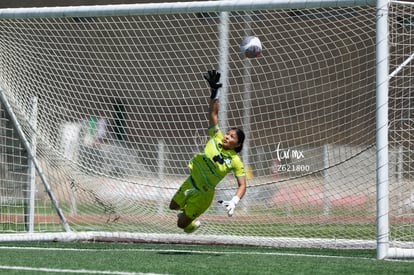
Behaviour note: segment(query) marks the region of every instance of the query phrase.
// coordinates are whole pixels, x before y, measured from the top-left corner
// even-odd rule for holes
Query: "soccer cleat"
[[[184,232],[187,233],[192,233],[196,231],[201,225],[201,222],[197,220],[192,222],[185,228],[184,227]]]

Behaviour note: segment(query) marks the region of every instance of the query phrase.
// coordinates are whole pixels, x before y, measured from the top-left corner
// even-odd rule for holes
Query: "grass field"
[[[240,246],[173,245],[161,244],[89,243],[25,242],[23,243],[0,243],[0,274],[122,274],[126,275],[135,274],[254,274],[378,274],[414,274],[414,260],[376,260],[375,250],[338,250],[316,249],[271,248]]]

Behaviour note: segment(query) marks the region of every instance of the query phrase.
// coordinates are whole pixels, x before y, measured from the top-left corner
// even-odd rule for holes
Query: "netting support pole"
[[[158,169],[158,185],[159,183],[164,181],[165,167],[167,166],[165,165],[166,159],[166,145],[164,140],[160,139],[159,141],[158,139],[158,155],[157,159]],[[159,200],[158,213],[162,213],[164,205],[165,202],[163,200]],[[160,187],[156,187],[158,188],[158,192],[161,198],[163,195],[163,189]]]
[[[35,182],[35,175],[36,169],[33,164],[33,160],[36,158],[36,143],[37,143],[36,139],[37,119],[37,97],[33,97],[32,100],[31,110],[30,125],[30,136],[31,152],[30,156],[28,160],[28,194],[26,199],[25,197],[25,201],[28,201],[28,207],[26,208],[25,219],[26,220],[25,227],[28,232],[33,233],[34,231],[35,202],[35,193],[36,189]]]
[[[229,43],[229,16],[228,12],[221,12],[220,14],[219,37],[219,71],[221,74],[221,82],[223,85],[220,92],[219,109],[219,116],[220,120],[219,123],[219,127],[224,131],[228,131],[225,129],[229,126],[228,121],[228,75]]]
[[[323,212],[324,216],[328,217],[330,212],[329,195],[329,165],[330,167],[329,159],[329,155],[330,145],[328,144],[324,144],[323,147],[323,162],[324,166],[323,175]]]
[[[377,210],[377,259],[383,259],[387,257],[389,246],[389,230],[388,213],[389,209],[388,192],[389,187],[388,164],[388,91],[389,78],[388,71],[389,67],[388,22],[388,0],[378,0],[376,8],[376,98],[376,182],[377,196],[376,200]]]
[[[32,163],[36,169],[40,178],[51,201],[56,211],[66,232],[70,232],[71,231],[68,223],[53,193],[39,164],[33,154],[33,152],[29,142],[25,135],[19,122],[13,111],[11,106],[8,101],[6,96],[2,89],[0,89],[0,99],[9,115],[12,122],[20,138],[22,143],[28,154],[30,159],[32,160]]]

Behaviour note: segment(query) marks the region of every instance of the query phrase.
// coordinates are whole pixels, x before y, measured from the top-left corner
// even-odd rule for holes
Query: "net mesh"
[[[228,52],[219,46],[221,13],[192,13],[159,15],[4,19],[0,20],[0,84],[25,134],[36,139],[36,158],[72,230],[81,231],[164,233],[180,234],[173,211],[167,210],[170,199],[189,173],[187,164],[193,155],[202,149],[207,140],[209,90],[203,76],[209,69],[220,69],[220,56],[227,58],[220,116],[221,127],[239,126],[245,130],[247,138],[242,156],[247,171],[248,191],[230,220],[216,200],[231,199],[238,185],[231,174],[218,185],[213,205],[200,218],[202,226],[195,234],[203,236],[280,237],[356,240],[375,240],[375,7],[334,8],[267,10],[228,13]],[[62,231],[62,227],[41,180],[36,176],[35,224],[41,223],[34,231]],[[27,216],[23,207],[27,194],[16,198],[9,194],[7,177],[2,177],[0,186],[1,198],[1,232],[7,231],[13,221],[5,218],[5,209],[10,209],[13,217]],[[264,50],[260,58],[245,60],[237,47],[245,34],[254,34],[262,40]],[[34,136],[30,124],[33,114],[30,106],[33,98],[38,98],[37,123]],[[17,162],[1,157],[1,173],[12,173]],[[410,164],[401,167],[404,180],[398,182],[400,189],[410,185]],[[408,102],[396,98],[397,113],[409,115]],[[401,155],[392,154],[391,159],[396,165],[400,156],[409,162],[409,139]],[[409,96],[409,84],[394,90],[396,96]],[[0,139],[10,138],[4,131],[7,127],[3,118],[0,122]],[[12,232],[25,232],[25,219],[19,219],[20,226]],[[396,232],[411,230],[410,221],[397,228]],[[405,41],[406,36],[397,30],[393,40]],[[395,206],[406,199],[407,192],[401,192]],[[412,234],[404,234],[404,240],[412,240]],[[0,151],[11,147],[1,142]],[[410,83],[407,71],[404,83]],[[409,131],[404,131],[403,136],[409,137]],[[408,52],[412,44],[405,43]],[[20,205],[15,209],[10,202]],[[400,221],[407,212],[402,211]],[[283,245],[279,238],[277,245]]]
[[[414,191],[412,182],[413,176],[412,136],[413,118],[412,106],[413,102],[412,82],[414,50],[413,21],[413,16],[414,8],[413,3],[399,3],[390,6],[393,15],[390,24],[390,73],[392,77],[390,78],[389,113],[390,143],[393,149],[394,158],[392,164],[395,170],[390,174],[392,178],[389,191],[390,201],[390,215],[391,219],[390,228],[390,239],[395,242],[404,242],[408,241],[412,242],[414,238],[414,230],[413,226],[414,216]],[[412,248],[412,243],[407,247]]]

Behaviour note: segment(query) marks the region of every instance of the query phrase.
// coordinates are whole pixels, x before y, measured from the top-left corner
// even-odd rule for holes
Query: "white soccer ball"
[[[245,55],[245,57],[250,58],[255,58],[260,56],[262,51],[262,45],[260,39],[255,36],[245,36],[241,42],[240,47],[241,53]]]

